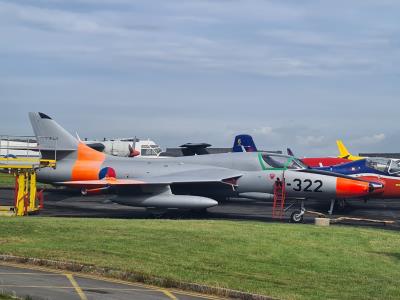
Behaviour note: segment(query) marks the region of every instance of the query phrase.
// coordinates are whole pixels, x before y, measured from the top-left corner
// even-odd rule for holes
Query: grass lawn
[[[0,300],[13,300],[18,299],[20,298],[16,298],[14,297],[9,295],[3,294],[0,293]]]
[[[15,178],[13,175],[6,173],[0,173],[0,188],[3,187],[14,187],[15,185]],[[48,188],[52,186],[48,184],[43,184],[38,182],[37,185],[37,189]]]
[[[130,270],[156,276],[229,288],[288,299],[400,299],[400,232],[338,226],[323,228],[306,225],[276,224],[269,223],[195,220],[127,220],[25,217],[0,219],[0,253],[42,258],[81,262],[122,270]]]
[[[15,179],[12,175],[4,173],[0,173],[0,187],[13,187],[15,183]]]

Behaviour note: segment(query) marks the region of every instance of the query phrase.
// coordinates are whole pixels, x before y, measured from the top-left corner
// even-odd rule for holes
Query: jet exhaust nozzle
[[[384,188],[384,184],[382,183],[375,182],[371,182],[370,184],[369,182],[369,192],[371,193],[378,192],[382,192]]]

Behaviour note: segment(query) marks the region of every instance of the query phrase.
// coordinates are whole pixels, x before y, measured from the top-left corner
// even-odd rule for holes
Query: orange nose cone
[[[339,178],[341,177],[337,178],[336,190],[336,194],[338,198],[355,197],[360,197],[368,195],[370,191],[369,190],[369,184],[370,183],[346,178]]]

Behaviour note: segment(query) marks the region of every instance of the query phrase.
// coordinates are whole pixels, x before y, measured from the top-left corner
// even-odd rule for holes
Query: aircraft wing
[[[228,169],[211,167],[211,168],[189,170],[171,173],[159,176],[151,176],[129,179],[106,178],[99,180],[87,180],[58,182],[58,184],[77,188],[81,188],[84,195],[101,193],[111,188],[118,190],[120,192],[111,196],[110,200],[119,204],[143,207],[166,208],[191,209],[202,209],[218,205],[218,202],[202,193],[207,190],[206,186],[212,186],[213,188],[225,190],[226,189],[233,190],[237,179],[243,175],[242,173]],[[178,194],[173,194],[171,190],[171,185],[179,186],[184,189],[189,189],[190,193]],[[198,194],[191,194],[193,188],[197,190]]]
[[[239,172],[221,168],[206,168],[206,169],[182,171],[159,176],[153,176],[128,179],[107,178],[96,180],[89,180],[71,181],[57,182],[56,184],[74,187],[95,187],[118,186],[123,186],[154,185],[169,185],[174,184],[197,183],[222,183],[231,184],[235,182],[235,180],[242,176],[243,174]]]

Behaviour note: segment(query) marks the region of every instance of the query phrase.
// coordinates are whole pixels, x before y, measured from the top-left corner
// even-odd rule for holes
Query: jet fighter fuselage
[[[109,156],[92,149],[75,138],[48,116],[42,113],[31,113],[30,118],[42,152],[46,153],[48,146],[41,137],[52,137],[57,139],[57,165],[55,169],[46,168],[38,172],[38,181],[82,189],[83,194],[107,190],[115,195],[111,200],[115,202],[135,206],[177,208],[205,208],[219,204],[213,200],[221,197],[240,196],[244,194],[255,193],[268,199],[274,190],[274,185],[278,178],[285,183],[286,197],[324,199],[366,197],[381,186],[367,181],[327,172],[316,172],[308,169],[296,158],[284,155],[253,152],[217,154],[158,159],[133,159]]]

